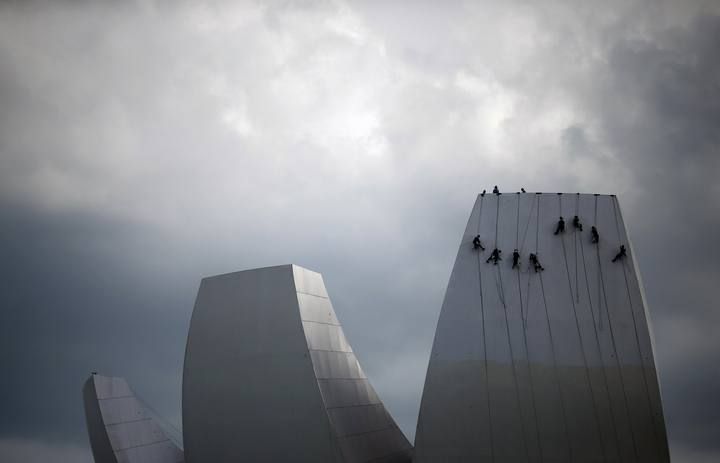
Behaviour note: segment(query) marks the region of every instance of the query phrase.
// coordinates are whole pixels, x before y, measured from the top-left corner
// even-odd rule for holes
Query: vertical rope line
[[[565,440],[568,444],[568,448],[570,461],[574,461],[572,447],[570,444],[567,415],[564,400],[562,388],[559,377],[557,364],[557,360],[549,315],[544,288],[544,284],[542,276],[542,272],[538,273],[544,311],[546,316],[546,320],[550,344],[553,366],[552,370],[554,374],[555,381],[557,386],[563,419],[563,428],[565,435]],[[540,217],[541,213],[540,208],[540,198],[538,194],[537,201],[536,234],[536,255],[539,255],[539,233]]]
[[[506,306],[504,294],[504,289],[502,279],[502,275],[500,270],[500,266],[495,265],[496,269],[495,276],[496,284],[496,288],[498,292],[499,298],[502,304],[504,309],[506,309]],[[497,194],[496,209],[495,234],[495,249],[499,248],[498,247],[498,238],[499,216],[499,208],[501,196]]]
[[[498,229],[499,215],[499,211],[500,195],[496,195],[496,211],[495,232],[495,238],[494,236],[495,242],[495,248],[497,248],[498,240]]]
[[[489,383],[487,350],[486,331],[484,304],[482,286],[482,275],[481,266],[482,268],[480,253],[477,253],[478,269],[478,277],[480,297],[481,312],[482,330],[483,343],[484,365],[485,381],[487,404],[488,427],[490,435],[490,444],[491,460],[495,462],[492,421],[492,417],[490,403],[490,394]],[[480,233],[481,220],[484,200],[484,197],[481,197],[481,201],[478,222],[477,234]]]
[[[654,439],[657,444],[658,440],[656,428],[656,422],[650,397],[649,390],[649,385],[647,381],[646,368],[640,341],[639,340],[639,334],[635,316],[635,312],[632,300],[625,264],[625,259],[621,259],[620,263],[622,266],[626,289],[631,314],[633,322],[636,343],[640,359],[643,379],[649,410],[652,426]],[[612,201],[614,217],[618,236],[618,240],[620,240],[622,235],[620,231],[618,215],[617,199],[615,196]]]
[[[626,414],[635,456],[639,462],[640,457],[638,451],[635,436],[635,432],[633,428],[629,406],[623,371],[619,357],[614,332],[612,318],[610,317],[606,291],[602,269],[602,264],[600,254],[600,242],[598,242],[596,248],[596,253],[601,285],[605,306],[605,313],[608,319],[608,327],[611,340],[612,348],[615,361],[619,374]],[[595,214],[597,219],[597,197],[596,195]],[[598,225],[596,219],[596,227]]]
[[[528,377],[530,389],[530,395],[533,417],[535,425],[535,431],[537,442],[540,459],[541,463],[543,460],[543,454],[542,441],[540,435],[536,404],[535,399],[535,390],[533,376],[530,359],[527,336],[527,322],[526,318],[523,318],[523,345],[526,355],[528,373]],[[522,312],[523,311],[520,273],[518,270],[518,290],[520,295],[521,311],[521,317],[523,317]],[[528,307],[529,305],[529,286],[530,278],[528,275]]]
[[[506,326],[506,331],[512,369],[516,392],[517,408],[520,424],[523,445],[528,462],[530,458],[523,416],[521,402],[521,398],[515,362],[515,358],[512,345],[507,308],[508,307],[504,307],[504,315]],[[499,267],[497,272],[500,272]],[[504,300],[503,305],[505,306]]]
[[[577,310],[573,296],[573,291],[570,274],[565,243],[563,234],[560,234],[562,248],[570,296],[576,328],[586,377],[593,406],[593,412],[600,442],[603,459],[607,462],[607,457],[605,449],[605,445],[602,433],[594,390],[590,376],[589,369],[578,316]],[[559,215],[562,216],[562,202],[560,199],[560,211]]]
[[[528,217],[523,235],[523,239],[518,249],[519,249],[521,252],[524,247],[526,240],[527,234],[529,227],[529,222],[530,224],[532,214],[535,209],[535,204],[534,200],[531,204],[531,209],[528,215]]]
[[[542,273],[538,273],[542,295],[544,309],[545,311],[551,349],[551,353],[553,360],[553,371],[558,390],[562,414],[563,416],[563,427],[565,435],[565,441],[567,442],[569,451],[570,461],[576,461],[573,457],[573,451],[570,442],[568,427],[568,421],[566,409],[564,401],[562,386],[559,378],[557,362],[551,325],[549,318],[549,312],[548,312],[543,280],[542,277]]]
[[[517,207],[516,228],[516,243],[515,249],[519,249],[519,229],[520,223],[519,225],[520,213],[520,194],[517,194]]]
[[[539,230],[540,208],[540,199],[539,195],[536,196],[537,200],[537,207],[536,226],[535,247],[535,251],[536,255],[539,255]]]
[[[603,327],[602,306],[602,302],[601,287],[602,289],[601,281],[602,273],[598,271],[598,311],[599,327],[601,331]],[[595,195],[594,200],[594,225],[597,229],[598,225],[598,216],[597,212],[598,200],[598,195]],[[596,248],[599,253],[599,248],[600,244],[598,239],[598,243],[596,243]],[[598,263],[599,261],[599,255],[598,257]]]
[[[589,311],[592,318],[596,344],[599,357],[609,406],[609,410],[611,417],[618,455],[620,455],[620,440],[615,420],[616,418],[610,392],[609,382],[607,377],[607,373],[604,361],[599,338],[597,323],[593,306],[589,283],[586,261],[582,242],[580,247],[582,258],[585,279],[587,290],[589,306]],[[599,305],[602,301],[598,301]]]
[[[578,272],[578,255],[577,253],[578,241],[580,238],[579,230],[574,230],[573,240],[574,244],[575,274],[576,302],[579,303],[580,301],[579,287]],[[576,202],[575,215],[579,217],[579,203],[580,195],[579,192],[576,196]]]
[[[538,452],[541,463],[543,460],[543,454],[542,441],[540,435],[535,396],[535,389],[532,369],[530,363],[530,357],[527,336],[527,320],[523,304],[523,298],[520,271],[518,267],[517,274],[518,291],[520,298],[520,309],[522,325],[522,334],[523,346],[526,356],[529,386],[530,386],[530,397],[533,420],[535,425],[535,432]],[[520,195],[517,195],[518,199],[517,206],[516,229],[516,245],[519,237],[520,217]],[[526,223],[523,242],[524,242],[534,206],[533,202]],[[528,460],[530,459],[529,450],[529,445],[524,433],[525,443],[525,447]],[[529,308],[529,301],[530,278],[528,275],[528,280],[527,303]],[[518,403],[520,403],[520,396],[518,383],[516,378],[516,386],[518,393]],[[506,324],[507,322],[507,313],[506,315]],[[509,333],[508,340],[510,340]]]

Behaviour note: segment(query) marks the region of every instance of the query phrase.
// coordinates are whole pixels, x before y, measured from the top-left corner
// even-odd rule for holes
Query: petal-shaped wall
[[[415,462],[560,462],[669,462],[669,456],[648,318],[636,267],[616,197],[604,195],[552,194],[479,195],[467,225],[445,295],[428,368],[416,433]],[[544,270],[535,271],[528,254],[536,253]],[[503,252],[496,266],[489,258],[495,247]],[[612,261],[622,244],[627,247],[627,257]],[[560,215],[565,218],[565,232],[555,234]],[[486,250],[476,249],[472,241],[478,234]],[[513,249],[520,253],[520,265],[513,269]],[[593,244],[591,227],[596,226],[601,240]],[[576,214],[582,225],[582,231],[572,224]]]
[[[117,377],[107,377],[94,374],[87,380],[83,389],[83,396],[88,430],[95,463],[183,463],[183,453],[167,436],[135,396],[125,380]]]
[[[248,461],[257,462],[406,462],[410,460],[411,446],[381,402],[361,368],[336,317],[320,274],[292,265],[237,272],[203,279],[193,313],[187,343],[183,382],[183,415],[186,461],[195,463]]]

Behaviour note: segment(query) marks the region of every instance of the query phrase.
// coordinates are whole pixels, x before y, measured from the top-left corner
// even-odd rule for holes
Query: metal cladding
[[[360,367],[336,317],[320,274],[291,265],[244,271],[202,279],[189,330],[183,377],[183,413],[185,452],[187,461],[192,463],[249,461],[256,462],[409,462],[411,446],[385,408]]]
[[[88,432],[95,463],[183,463],[183,452],[171,442],[137,399],[123,378],[92,375],[86,382],[83,389],[83,395]]]
[[[640,281],[616,197],[612,196],[569,194],[506,194],[479,196],[467,224],[445,296],[432,349],[417,426],[414,462],[669,462],[669,455],[647,312]],[[488,260],[494,248],[502,251],[498,265]],[[543,271],[529,264],[529,253],[536,254]],[[627,256],[612,262],[622,244],[627,248]],[[514,248],[520,253],[520,268],[512,268]],[[565,231],[555,234],[560,215],[565,219]],[[475,249],[472,241],[478,234],[485,250]],[[591,228],[596,225],[600,242],[592,243]],[[583,231],[572,223],[577,214]]]

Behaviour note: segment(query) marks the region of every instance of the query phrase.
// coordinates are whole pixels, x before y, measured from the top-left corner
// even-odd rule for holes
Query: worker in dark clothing
[[[529,260],[534,269],[534,270],[537,274],[538,271],[544,271],[544,267],[542,267],[536,254],[532,253],[529,256]]]
[[[484,189],[481,194],[481,195],[479,196],[484,197],[486,193],[486,190]]]
[[[556,230],[555,230],[554,234],[557,235],[560,233],[564,233],[565,229],[565,224],[564,220],[562,216],[560,216],[558,221]]]
[[[486,261],[486,263],[490,263],[492,261],[495,266],[498,262],[503,259],[500,256],[501,252],[499,249],[495,248],[492,252],[490,256]]]
[[[582,232],[583,228],[579,218],[576,214],[573,219],[573,224],[574,228]]]
[[[598,243],[599,241],[599,234],[595,226],[592,226],[591,229],[591,243]]]
[[[479,249],[482,251],[486,250],[485,249],[485,248],[482,244],[480,239],[480,235],[478,235],[474,237],[473,242],[473,246],[475,250]]]
[[[627,256],[625,246],[621,244],[619,252],[617,254],[612,260],[612,262],[615,262],[619,260],[623,259]]]
[[[497,185],[495,185],[493,190],[493,194],[498,195],[500,194],[498,193],[500,193],[498,188]]]
[[[512,261],[512,269],[514,269],[519,266],[519,261],[520,255],[517,249],[515,249],[512,256],[513,260]]]
[[[526,193],[526,190],[525,189],[521,187],[521,191],[522,193]]]

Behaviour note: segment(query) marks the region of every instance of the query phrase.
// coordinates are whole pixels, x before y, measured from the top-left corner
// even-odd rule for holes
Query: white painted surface
[[[440,315],[425,385],[417,430],[415,454],[417,462],[462,461],[515,462],[536,461],[661,462],[669,460],[664,423],[648,325],[648,318],[630,246],[617,203],[614,196],[528,193],[478,196],[461,242]],[[537,274],[529,266],[528,255],[536,252],[546,271]],[[485,261],[495,247],[502,249],[502,260],[497,266]],[[610,262],[622,243],[629,250],[625,261]],[[511,269],[512,253],[516,247],[521,255],[520,269]],[[486,251],[474,251],[471,240],[479,233]],[[560,215],[566,221],[565,234],[553,235]],[[597,225],[601,243],[591,244],[590,226]],[[575,230],[571,221],[577,213],[584,231]]]
[[[86,382],[83,393],[88,430],[94,457],[96,463],[178,463],[183,461],[183,452],[171,442],[159,426],[135,396],[126,381],[122,378],[93,375]]]
[[[233,273],[204,279],[199,290],[188,337],[183,382],[183,414],[186,460],[194,463],[247,461],[258,462],[408,462],[410,457],[410,445],[386,410],[363,372],[337,319],[320,274],[295,266],[288,265]]]

